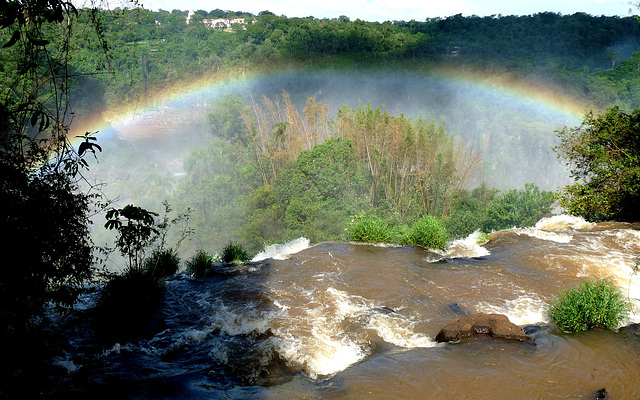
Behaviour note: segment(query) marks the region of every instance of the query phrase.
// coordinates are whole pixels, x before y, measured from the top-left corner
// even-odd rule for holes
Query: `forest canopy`
[[[255,15],[239,11],[197,10],[187,21],[188,11],[153,11],[134,8],[111,11],[86,9],[73,16],[75,22],[68,63],[74,80],[69,101],[78,118],[103,110],[146,104],[152,94],[179,92],[184,83],[206,76],[215,76],[222,79],[245,73],[295,67],[392,65],[396,68],[425,69],[444,65],[490,71],[496,74],[507,74],[517,79],[536,79],[555,84],[579,100],[599,110],[615,105],[627,111],[640,106],[638,66],[640,62],[640,26],[633,17],[592,16],[582,13],[564,15],[547,12],[524,16],[455,16],[416,21],[369,22],[342,17],[333,19],[293,18],[266,13]],[[0,73],[9,83],[16,70],[5,58]],[[0,37],[3,43],[9,43],[14,31],[3,28]],[[95,20],[101,28],[100,36],[90,35]],[[206,21],[228,21],[217,25]],[[107,47],[109,57],[105,59],[104,52]]]

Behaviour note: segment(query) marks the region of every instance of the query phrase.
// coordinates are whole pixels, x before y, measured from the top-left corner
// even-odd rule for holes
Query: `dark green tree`
[[[85,282],[91,279],[93,272],[92,244],[90,240],[88,214],[91,201],[78,190],[76,183],[66,174],[50,167],[44,168],[33,174],[26,173],[1,160],[0,171],[3,177],[0,189],[3,211],[0,221],[0,229],[4,234],[0,247],[7,266],[0,279],[0,318],[3,322],[3,329],[20,330],[30,325],[41,312],[47,301],[62,306],[72,306]]]
[[[4,236],[0,250],[11,261],[9,270],[0,277],[0,318],[3,322],[2,331],[10,332],[25,329],[38,319],[47,301],[63,307],[73,305],[82,284],[91,279],[94,271],[93,247],[89,237],[89,212],[93,204],[91,191],[81,192],[78,185],[82,177],[82,170],[89,165],[84,156],[101,150],[91,133],[87,133],[79,147],[75,148],[68,137],[71,118],[70,91],[72,76],[69,51],[75,26],[79,13],[70,2],[54,0],[32,0],[28,1],[5,1],[0,8],[0,37],[8,38],[0,51],[4,79],[0,84],[0,116],[0,168],[3,178],[0,188],[0,203],[4,208],[0,223]]]
[[[248,140],[243,122],[241,118],[245,107],[243,102],[237,95],[227,95],[216,101],[212,106],[211,110],[207,113],[206,117],[210,127],[211,133],[216,136],[232,142],[238,142],[246,146]]]
[[[54,350],[41,329],[45,309],[50,305],[65,308],[74,304],[85,283],[91,280],[96,270],[93,257],[94,248],[89,235],[89,214],[95,204],[91,190],[81,191],[79,185],[83,171],[89,165],[84,156],[101,150],[90,133],[85,135],[79,149],[73,146],[69,138],[69,128],[72,117],[71,98],[74,70],[71,64],[71,44],[79,13],[71,2],[55,0],[9,0],[0,2],[0,35],[2,46],[0,50],[0,110],[0,202],[3,208],[0,224],[3,236],[0,246],[6,268],[0,279],[0,343],[7,344],[0,367],[0,396],[9,398],[47,397],[43,389],[49,377],[42,373]],[[98,42],[102,41],[98,27]]]
[[[283,215],[283,223],[290,239],[303,235],[313,241],[332,240],[340,239],[344,233],[343,221],[368,206],[368,177],[357,157],[353,144],[350,140],[339,138],[331,138],[307,151],[301,152],[296,162],[292,162],[277,180],[274,186],[275,196]]]
[[[487,221],[484,228],[485,231],[508,229],[514,227],[527,227],[534,226],[543,216],[551,214],[551,209],[554,199],[553,193],[549,191],[544,191],[534,184],[528,182],[523,190],[512,189],[503,194],[494,197],[488,209]]]
[[[559,157],[568,163],[575,182],[565,187],[560,194],[560,203],[569,213],[581,216],[590,221],[617,220],[627,220],[636,221],[640,219],[640,109],[636,109],[630,115],[617,108],[613,108],[598,116],[589,111],[579,127],[567,128],[557,132],[561,142],[555,149]]]

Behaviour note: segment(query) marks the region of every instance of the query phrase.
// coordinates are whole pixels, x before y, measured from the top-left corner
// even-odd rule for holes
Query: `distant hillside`
[[[184,83],[205,76],[231,77],[240,74],[286,68],[314,67],[365,68],[378,65],[417,70],[434,67],[469,68],[520,79],[535,79],[559,85],[569,94],[598,109],[616,105],[628,110],[640,106],[640,48],[640,25],[634,17],[596,17],[581,13],[570,15],[543,13],[527,16],[464,17],[460,15],[423,21],[368,22],[341,17],[336,19],[290,18],[265,12],[258,15],[243,12],[211,11],[150,11],[138,9],[98,14],[109,46],[109,62],[105,63],[103,48],[85,36],[72,51],[72,66],[79,72],[92,72],[97,67],[112,73],[78,77],[75,106],[78,114],[114,106],[141,104],[153,93],[178,90]],[[90,13],[80,13],[81,26],[91,18]],[[82,36],[84,29],[75,30]]]

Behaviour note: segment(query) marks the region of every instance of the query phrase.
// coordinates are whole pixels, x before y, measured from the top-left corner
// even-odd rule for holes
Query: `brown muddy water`
[[[268,247],[254,262],[241,266],[213,266],[211,277],[196,281],[183,273],[167,281],[167,296],[157,317],[160,327],[148,338],[113,344],[92,342],[91,335],[76,331],[69,340],[74,347],[56,361],[72,375],[82,373],[76,391],[89,395],[99,393],[114,398],[295,399],[594,399],[598,390],[606,387],[607,399],[640,399],[640,330],[634,323],[639,322],[640,278],[631,274],[640,246],[640,226],[628,224],[590,224],[574,217],[558,216],[540,221],[536,227],[493,232],[488,242],[479,246],[474,236],[450,244],[445,252],[439,253],[417,247],[400,247],[345,243],[323,243],[310,247],[303,238],[284,245]],[[560,291],[588,279],[610,279],[635,303],[631,314],[618,331],[596,330],[575,334],[562,333],[549,322],[544,309]],[[433,339],[440,329],[455,317],[482,312],[503,313],[513,322],[527,329],[530,343],[514,343],[483,338],[457,344],[436,344]]]

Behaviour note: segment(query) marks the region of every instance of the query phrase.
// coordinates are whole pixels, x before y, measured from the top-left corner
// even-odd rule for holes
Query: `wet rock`
[[[464,317],[468,316],[468,313],[457,303],[450,303],[446,305],[447,308],[454,316],[459,317]]]
[[[480,335],[487,335],[494,338],[500,339],[520,341],[528,341],[529,339],[521,328],[510,322],[506,316],[501,314],[481,314],[483,313],[470,316],[457,318],[441,329],[436,338],[436,342],[457,342]]]
[[[596,391],[594,399],[598,400],[607,399],[607,393],[605,388],[599,389],[601,390]]]
[[[390,314],[397,313],[392,308],[385,306],[379,306],[372,309],[373,312],[381,314]]]
[[[620,329],[620,333],[629,338],[640,339],[640,324],[636,323],[634,323]]]
[[[522,328],[523,332],[528,336],[530,336],[538,334],[542,329],[540,326],[536,325],[527,325]]]

